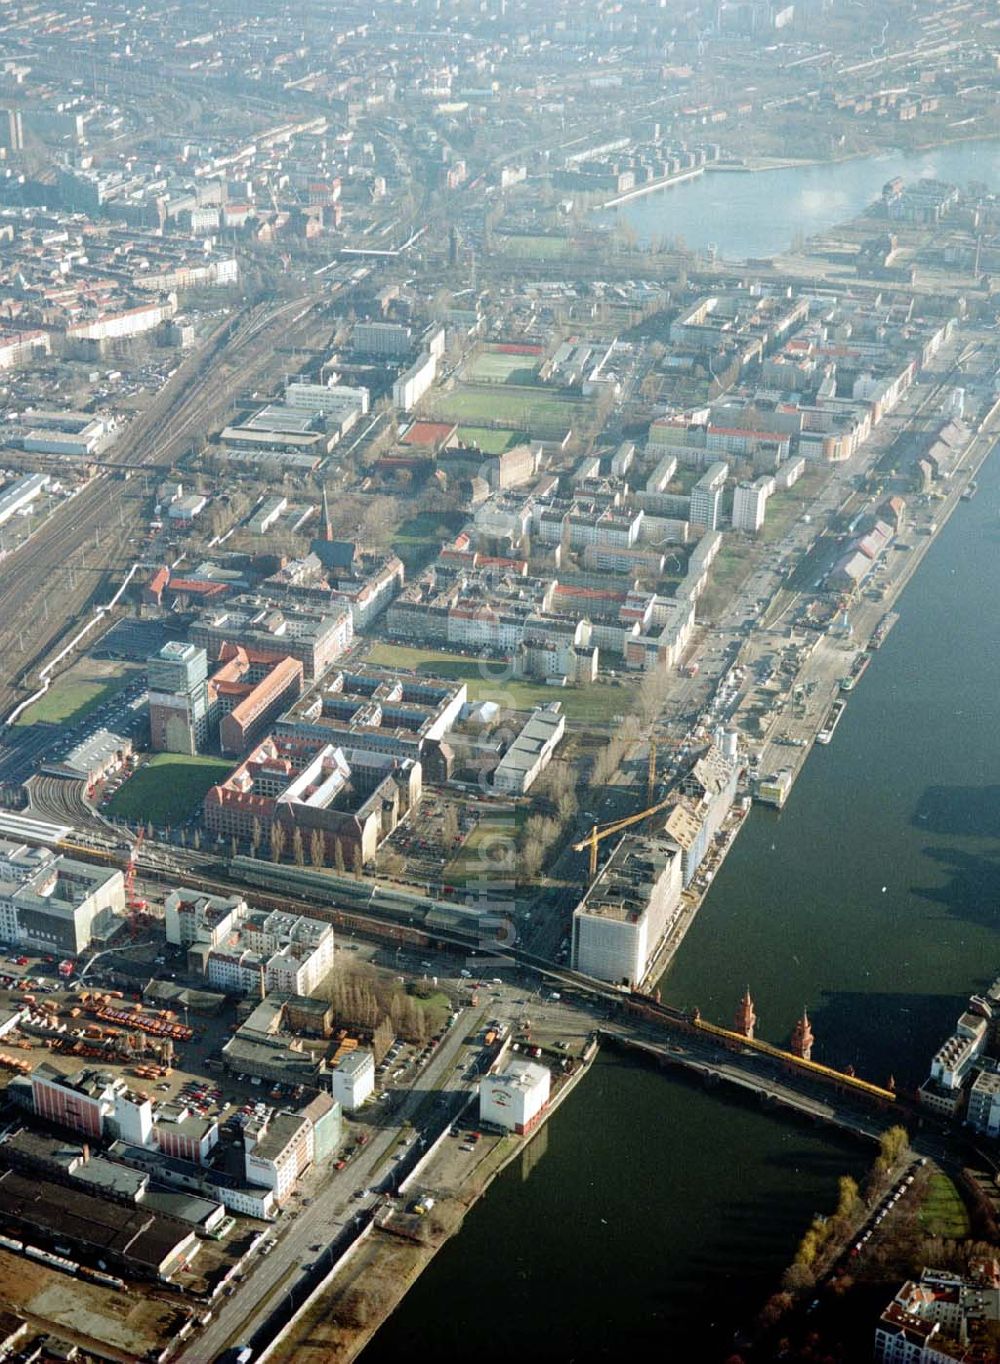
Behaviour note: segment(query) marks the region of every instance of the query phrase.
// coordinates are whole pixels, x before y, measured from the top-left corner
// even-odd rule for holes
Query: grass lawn
[[[943,1174],[936,1173],[930,1176],[927,1192],[919,1213],[919,1220],[923,1228],[929,1235],[957,1239],[968,1237],[971,1229],[965,1206],[956,1187],[950,1178]]]
[[[466,446],[476,445],[485,454],[500,454],[525,440],[524,434],[510,429],[469,426],[461,426],[458,432],[458,437],[461,443]]]
[[[726,535],[723,544],[709,571],[709,582],[698,608],[698,619],[714,619],[737,591],[751,570],[754,548],[749,542],[736,540],[733,536]]]
[[[785,492],[780,492],[768,499],[766,517],[761,536],[763,543],[774,543],[782,539],[792,525],[800,520],[810,504],[814,502],[831,475],[826,467],[808,468],[792,488]]]
[[[497,883],[516,880],[517,853],[514,844],[522,811],[516,811],[514,819],[498,817],[482,819],[470,832],[464,843],[442,872],[443,882],[456,885],[485,880]]]
[[[408,575],[422,567],[439,552],[442,543],[454,537],[468,519],[462,512],[442,512],[438,513],[421,513],[403,522],[393,537],[393,546],[405,565]]]
[[[75,676],[75,669],[56,681],[45,695],[35,704],[29,707],[17,721],[18,725],[45,723],[73,725],[98,708],[126,685],[129,679],[119,671],[114,676]]]
[[[109,815],[135,821],[149,821],[158,826],[174,825],[188,818],[200,805],[209,788],[233,770],[235,761],[208,757],[163,753],[155,755],[136,772],[117,792],[107,808]]]
[[[541,386],[498,385],[493,387],[473,387],[459,384],[452,392],[438,394],[434,404],[434,417],[473,425],[485,422],[500,422],[525,429],[532,435],[563,430],[589,422],[593,417],[593,405],[588,401],[548,390]]]
[[[433,650],[378,642],[368,655],[368,661],[375,665],[408,669],[423,675],[467,682],[470,701],[491,700],[508,709],[525,710],[556,700],[560,701],[568,720],[611,724],[615,715],[627,713],[631,707],[635,690],[634,684],[615,686],[600,684],[584,687],[559,688],[508,677],[506,664],[499,660],[486,660]]]
[[[539,368],[539,359],[528,356],[486,351],[475,357],[464,372],[463,377],[472,382],[490,382],[500,384],[530,384],[534,382]]]

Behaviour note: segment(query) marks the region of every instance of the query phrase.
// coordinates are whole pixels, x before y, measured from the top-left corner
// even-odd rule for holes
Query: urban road
[[[247,1283],[214,1309],[214,1319],[177,1357],[181,1364],[204,1364],[236,1341],[263,1348],[371,1219],[383,1193],[394,1192],[417,1158],[469,1105],[477,1091],[477,1078],[469,1078],[483,1044],[471,1042],[487,1014],[513,1028],[528,1008],[536,1018],[542,1002],[509,981],[489,988],[490,996],[483,1006],[464,1010],[433,1057],[393,1112],[381,1116],[368,1142],[343,1171],[329,1174],[279,1223],[280,1236],[273,1252],[254,1258]],[[418,1125],[413,1120],[421,1119],[415,1135],[404,1150],[400,1144],[408,1124]],[[569,1018],[568,1036],[574,1032],[574,1018]],[[451,982],[457,989],[465,983],[460,979]]]

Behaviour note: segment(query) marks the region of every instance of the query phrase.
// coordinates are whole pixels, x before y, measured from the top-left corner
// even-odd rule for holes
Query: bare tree
[[[271,860],[277,863],[281,861],[286,846],[286,832],[283,825],[277,820],[270,825],[270,846]]]
[[[297,826],[293,832],[292,845],[292,853],[295,864],[299,867],[303,867],[305,862],[305,858],[302,832]]]
[[[325,842],[322,832],[318,829],[314,829],[311,834],[310,841],[310,860],[314,868],[321,869],[325,866],[326,855]]]
[[[457,812],[454,806],[450,804],[445,807],[442,819],[442,839],[447,844],[452,844],[459,836],[459,824]]]

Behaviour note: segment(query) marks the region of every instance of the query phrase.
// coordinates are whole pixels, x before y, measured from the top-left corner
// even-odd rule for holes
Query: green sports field
[[[463,377],[471,383],[480,382],[499,384],[524,385],[533,383],[538,371],[539,361],[536,357],[491,351],[484,351],[473,359],[463,373]]]
[[[500,454],[527,439],[523,433],[509,429],[472,426],[460,426],[458,432],[458,437],[461,443],[466,446],[476,445],[484,454]]]
[[[437,394],[434,404],[434,414],[437,418],[472,425],[494,422],[521,428],[533,436],[545,435],[584,425],[593,419],[594,411],[592,402],[536,386],[497,385],[493,386],[474,386],[459,384],[450,392]]]
[[[505,256],[520,259],[560,259],[570,254],[572,250],[572,244],[568,238],[556,236],[534,235],[495,235],[492,240],[494,250]]]

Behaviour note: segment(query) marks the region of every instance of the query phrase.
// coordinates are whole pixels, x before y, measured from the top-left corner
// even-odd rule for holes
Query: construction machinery
[[[132,938],[136,938],[139,927],[139,915],[148,909],[147,901],[135,893],[135,879],[139,854],[144,840],[145,832],[144,828],[140,828],[130,851],[124,877],[124,884],[130,932]]]
[[[593,825],[587,837],[572,845],[574,851],[581,852],[589,849],[589,875],[591,880],[597,875],[598,851],[598,844],[606,838],[637,824],[667,808],[673,801],[674,796],[670,795],[637,813],[603,826]]]

